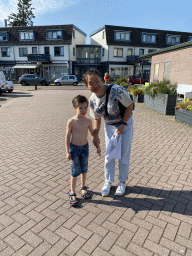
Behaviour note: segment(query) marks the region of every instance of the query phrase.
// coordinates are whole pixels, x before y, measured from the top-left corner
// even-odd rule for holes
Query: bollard
[[[37,90],[37,84],[35,82],[35,90]]]

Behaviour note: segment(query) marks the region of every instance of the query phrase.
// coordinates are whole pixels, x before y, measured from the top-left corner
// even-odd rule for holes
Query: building
[[[188,92],[192,92],[192,41],[188,42],[187,42],[173,46],[158,50],[158,51],[146,54],[146,55],[141,56],[142,59],[147,60],[151,59],[151,67],[150,82],[152,82],[156,80],[160,81],[164,78],[169,80],[173,83],[177,83],[177,88],[183,88],[184,91]]]
[[[17,27],[6,27],[0,28],[0,46],[1,50],[0,67],[1,71],[3,71],[12,79],[16,79],[23,74],[36,74],[42,77],[49,78],[53,80],[65,74],[69,74],[73,72],[73,64],[76,60],[76,44],[85,44],[86,34],[74,25],[56,25],[54,26],[39,26]]]
[[[96,45],[101,46],[101,63],[97,63],[102,67],[103,72],[109,72],[110,78],[126,77],[129,75],[143,74],[143,77],[148,79],[149,77],[151,64],[149,60],[141,60],[140,55],[146,54],[171,45],[175,45],[192,40],[192,33],[172,31],[140,28],[127,27],[106,25],[97,30],[91,34],[91,45]]]

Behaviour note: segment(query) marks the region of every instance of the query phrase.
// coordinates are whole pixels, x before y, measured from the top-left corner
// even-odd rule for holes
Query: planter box
[[[150,96],[145,94],[144,97],[144,102],[145,106],[149,108],[165,115],[174,115],[175,113],[175,109],[177,97],[177,95],[165,94],[160,95],[156,95],[155,97]]]
[[[143,103],[144,101],[144,95],[139,95],[135,96],[134,94],[133,98],[135,102],[139,103]]]
[[[192,127],[192,112],[181,108],[182,109],[178,110],[176,108],[175,113],[175,120],[176,120],[185,124],[191,127]]]

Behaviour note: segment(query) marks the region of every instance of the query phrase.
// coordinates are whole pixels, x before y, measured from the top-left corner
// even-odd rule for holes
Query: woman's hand
[[[126,125],[121,124],[116,131],[119,135],[122,133],[123,133],[125,126]]]
[[[93,143],[96,148],[98,148],[100,143],[100,140],[97,134],[96,133],[93,137]]]

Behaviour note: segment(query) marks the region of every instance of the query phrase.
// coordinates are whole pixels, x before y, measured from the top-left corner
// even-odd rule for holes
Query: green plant
[[[192,112],[192,101],[188,99],[190,98],[186,97],[185,100],[184,100],[180,102],[176,105],[176,109],[180,110],[180,108],[187,110]]]
[[[125,82],[127,86],[127,82],[126,78],[117,78],[119,79],[115,79],[114,84],[121,85],[125,85]]]
[[[177,94],[176,87],[177,89],[177,85],[176,83],[172,84],[171,84],[169,80],[166,80],[164,77],[162,81],[158,81],[150,83],[150,84],[145,86],[145,94],[152,95],[150,96],[155,96],[157,94]]]
[[[133,85],[129,90],[131,94],[136,96],[139,95],[144,95],[144,89],[141,87],[139,87],[135,85]]]

